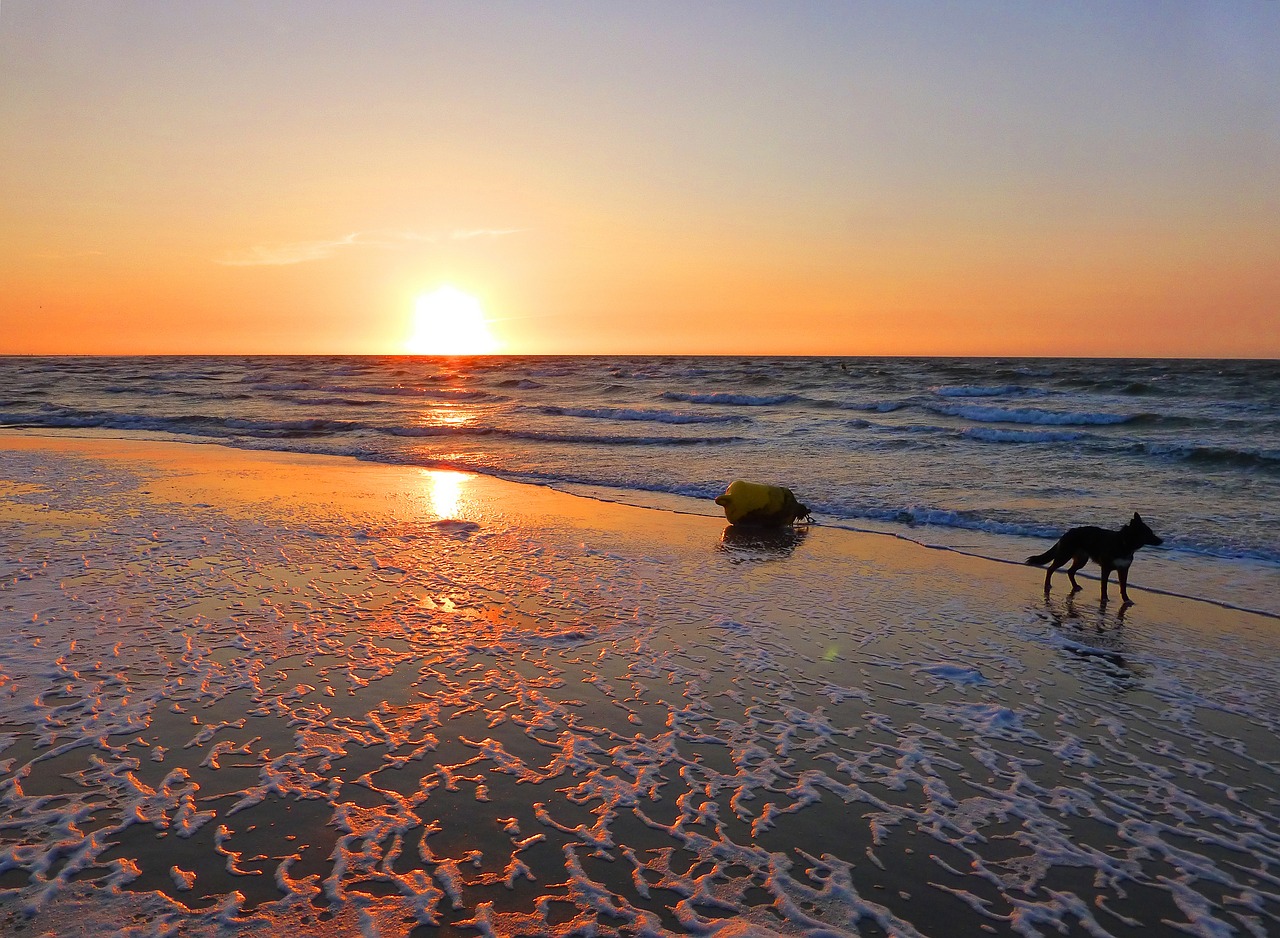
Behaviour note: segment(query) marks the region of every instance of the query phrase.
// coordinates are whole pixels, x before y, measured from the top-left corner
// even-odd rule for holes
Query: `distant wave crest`
[[[697,424],[739,422],[748,419],[737,415],[709,414],[700,414],[684,412],[620,408],[579,408],[555,406],[539,407],[539,412],[549,416],[564,416],[588,419],[608,419],[626,421],[647,421],[670,424]]]
[[[344,394],[361,394],[383,397],[404,397],[428,400],[455,401],[474,401],[492,397],[490,392],[478,389],[423,388],[419,386],[397,385],[346,385],[320,384],[305,381],[301,382],[274,383],[264,382],[256,384],[255,390],[270,392],[301,392]]]
[[[886,401],[872,401],[846,405],[847,409],[859,410],[864,412],[877,413],[889,413],[906,408],[910,406],[910,402],[904,401],[884,400]]]
[[[932,392],[937,396],[947,398],[970,398],[1006,396],[1029,393],[1033,390],[1022,385],[1012,384],[995,386],[951,386],[933,387]]]
[[[544,388],[545,385],[535,380],[524,378],[512,378],[502,380],[497,382],[497,386],[507,388],[522,390],[534,390]]]
[[[496,436],[527,441],[615,446],[716,445],[740,442],[742,438],[734,436],[641,436],[617,434],[576,434],[514,429],[479,423],[464,424],[379,425],[353,421],[313,419],[266,421],[203,415],[154,416],[106,412],[91,413],[65,410],[39,413],[0,413],[0,426],[76,429],[95,428],[168,433],[232,440],[238,437],[265,439],[306,437],[332,437],[351,433],[380,434],[396,437],[453,437]]]
[[[660,396],[664,399],[691,403],[712,404],[735,406],[770,406],[792,402],[798,399],[798,395],[792,394],[760,395],[748,395],[728,392],[698,393],[667,391]]]
[[[639,436],[616,434],[582,434],[519,430],[474,424],[461,426],[439,425],[383,428],[383,432],[396,436],[408,437],[473,436],[497,436],[505,438],[536,442],[614,446],[671,446],[722,445],[741,441],[741,437],[698,436]]]
[[[1144,452],[1157,457],[1170,458],[1211,467],[1218,466],[1233,468],[1258,469],[1280,472],[1280,450],[1252,450],[1200,444],[1181,444],[1145,443],[1140,446]]]
[[[1125,414],[1055,411],[1032,408],[1010,408],[976,405],[946,405],[932,404],[927,409],[939,414],[978,422],[1028,424],[1052,426],[1096,426],[1124,424],[1141,419],[1141,415]]]
[[[1078,431],[1054,431],[1018,430],[981,427],[972,427],[962,431],[963,436],[984,442],[1001,443],[1044,443],[1073,442],[1083,438],[1087,435]]]
[[[162,416],[128,413],[63,410],[37,413],[0,413],[0,425],[73,429],[101,428],[134,431],[163,432],[219,438],[238,436],[286,438],[304,436],[327,436],[364,429],[365,425],[356,422],[318,418],[291,420],[265,421],[197,414]]]

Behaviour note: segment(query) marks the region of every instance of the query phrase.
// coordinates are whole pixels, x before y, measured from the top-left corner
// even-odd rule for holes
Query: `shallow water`
[[[1272,361],[978,359],[530,358],[220,357],[216,358],[0,358],[0,424],[70,432],[212,441],[247,447],[351,455],[374,461],[460,468],[565,487],[612,499],[706,513],[716,510],[708,502],[736,477],[789,485],[824,525],[880,530],[972,553],[1020,561],[1075,525],[1118,527],[1138,510],[1166,543],[1139,556],[1134,583],[1280,614],[1280,368]]]
[[[474,480],[406,471],[401,494],[389,500],[360,481],[368,467],[348,467],[330,483],[357,511],[305,495],[239,504],[213,496],[177,501],[162,469],[11,451],[0,529],[11,549],[0,562],[4,640],[0,647],[0,887],[8,929],[133,924],[138,934],[353,930],[382,934],[564,933],[594,929],[602,933],[851,934],[1129,934],[1161,924],[1195,935],[1268,934],[1280,926],[1277,648],[1272,619],[1156,597],[1110,611],[1084,599],[1011,592],[1003,567],[870,537],[819,528],[789,538],[741,539],[705,519],[618,521],[604,509],[523,512],[517,490],[496,493]]]

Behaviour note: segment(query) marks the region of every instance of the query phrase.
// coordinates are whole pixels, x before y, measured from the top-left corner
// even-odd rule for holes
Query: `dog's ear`
[[[1135,512],[1132,520],[1141,523],[1142,520],[1138,512]]]

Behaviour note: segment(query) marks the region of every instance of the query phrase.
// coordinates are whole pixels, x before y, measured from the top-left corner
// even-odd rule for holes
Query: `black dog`
[[[1067,569],[1073,591],[1081,589],[1073,574],[1091,560],[1098,563],[1102,571],[1101,600],[1106,603],[1109,576],[1112,570],[1116,570],[1122,598],[1125,603],[1131,603],[1126,590],[1128,570],[1138,549],[1147,545],[1157,546],[1163,543],[1135,512],[1132,519],[1117,532],[1091,526],[1073,528],[1061,537],[1054,546],[1044,553],[1027,559],[1025,564],[1038,566],[1049,562],[1044,585],[1045,594],[1049,594],[1053,572],[1070,560],[1073,564]]]

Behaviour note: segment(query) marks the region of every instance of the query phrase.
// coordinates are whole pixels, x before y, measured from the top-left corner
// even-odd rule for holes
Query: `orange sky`
[[[1280,56],[1280,5],[1267,2],[1049,5],[671,4],[278,4],[245,6],[5,0],[0,18],[0,353],[380,353],[404,351],[417,296],[448,283],[481,299],[503,351],[515,353],[623,353],[1280,356]]]

